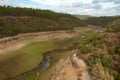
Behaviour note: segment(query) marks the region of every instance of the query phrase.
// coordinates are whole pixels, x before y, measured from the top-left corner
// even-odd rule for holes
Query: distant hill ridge
[[[82,19],[86,19],[92,17],[91,15],[82,15],[74,14],[75,17]]]
[[[113,22],[118,19],[120,19],[120,16],[102,16],[98,17],[92,17],[88,18],[85,20],[84,20],[87,24],[92,25],[103,27],[105,27],[103,28],[107,27],[108,24]]]

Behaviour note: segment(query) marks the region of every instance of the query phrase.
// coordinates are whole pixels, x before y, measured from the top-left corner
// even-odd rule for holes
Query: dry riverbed
[[[0,55],[2,55],[9,51],[10,51],[22,48],[24,46],[33,41],[43,41],[55,39],[62,39],[69,38],[77,36],[77,32],[76,34],[75,32],[71,30],[72,31],[53,31],[49,32],[51,31],[47,32],[43,32],[35,33],[31,33],[21,34],[16,37],[20,37],[19,38],[18,40],[13,40],[9,41],[9,39],[9,38],[13,38],[12,37],[4,38],[3,41],[5,40],[8,42],[4,42],[0,43]],[[8,40],[8,41],[6,40],[7,38]]]

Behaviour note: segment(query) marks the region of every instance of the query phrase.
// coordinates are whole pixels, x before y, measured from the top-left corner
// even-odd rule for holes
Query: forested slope
[[[38,32],[43,31],[47,31],[64,30],[70,30],[74,28],[75,27],[81,26],[85,26],[86,24],[84,22],[77,18],[69,14],[58,13],[48,10],[44,10],[28,8],[24,8],[5,6],[0,6],[0,38],[8,36],[11,36],[16,35],[20,33]]]
[[[103,16],[99,17],[91,17],[85,20],[86,23],[90,25],[100,26],[101,27],[105,27],[110,23],[118,19],[120,19],[120,16]]]

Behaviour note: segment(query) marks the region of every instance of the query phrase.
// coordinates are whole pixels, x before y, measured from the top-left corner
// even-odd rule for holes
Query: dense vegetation
[[[77,47],[78,51],[78,56],[86,61],[89,67],[89,70],[92,76],[93,76],[93,80],[99,80],[97,79],[106,80],[120,80],[120,62],[119,64],[120,60],[120,38],[118,34],[119,33],[113,33],[112,31],[112,35],[108,33],[105,32],[101,33],[97,33],[89,31],[84,31],[86,32],[80,31],[79,30],[80,34],[81,34],[85,36],[86,37],[82,39],[84,40],[78,40],[81,42],[79,42]]]
[[[120,19],[118,19],[114,21],[113,22],[108,24],[107,26],[107,30],[110,32],[120,32]]]
[[[31,8],[24,8],[18,7],[4,6],[0,6],[0,16],[17,16],[15,17],[21,16],[19,17],[24,16],[37,17],[47,18],[52,19],[50,18],[55,19],[57,19],[61,17],[72,17],[72,18],[74,17],[69,14],[59,13],[58,13],[48,10],[35,9]]]
[[[85,20],[86,23],[90,25],[100,26],[101,27],[105,27],[110,23],[118,19],[120,19],[120,16],[104,16],[100,17],[91,17]]]
[[[69,14],[58,13],[48,10],[44,10],[28,8],[24,8],[5,6],[0,6],[0,38],[3,37],[16,35],[20,33],[36,32],[43,31],[47,31],[64,30],[70,30],[74,28],[75,27],[81,26],[85,26],[86,24],[84,22],[77,18]]]

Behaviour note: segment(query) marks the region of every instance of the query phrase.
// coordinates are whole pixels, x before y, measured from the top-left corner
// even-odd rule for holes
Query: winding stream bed
[[[56,50],[49,51],[44,53],[43,56],[44,54],[43,60],[39,65],[38,67],[30,71],[24,73],[20,75],[10,79],[11,80],[25,80],[26,77],[36,73],[38,72],[41,73],[47,69],[49,67],[50,63],[50,56],[57,54],[62,54],[67,51],[69,50],[67,49],[54,49]]]

